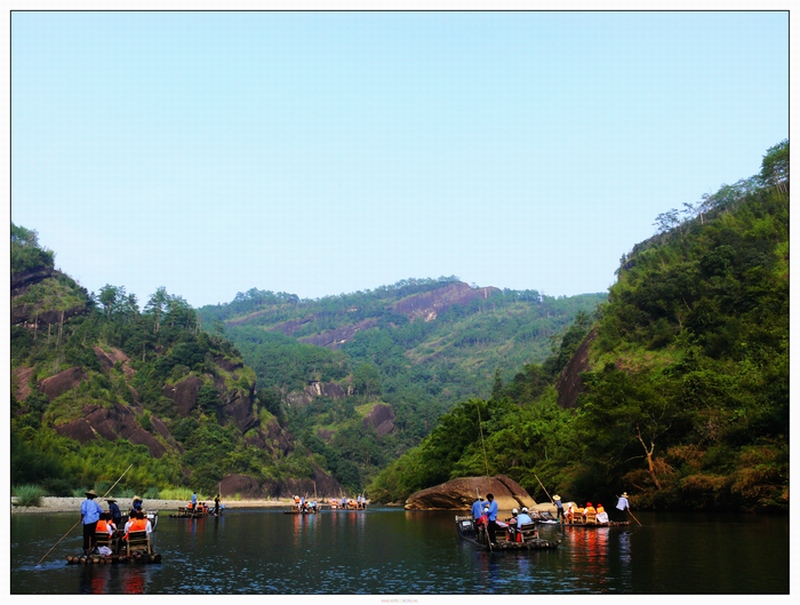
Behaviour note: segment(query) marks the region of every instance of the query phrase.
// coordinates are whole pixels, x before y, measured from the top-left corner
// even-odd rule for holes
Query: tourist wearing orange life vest
[[[148,536],[152,533],[152,527],[150,521],[145,516],[143,512],[140,511],[133,513],[133,517],[125,526],[125,535],[123,536],[123,540],[127,540],[130,532],[145,531]]]
[[[111,515],[108,512],[101,514],[100,518],[97,523],[95,531],[97,533],[107,533],[111,536],[113,536],[116,529],[115,525],[111,519]]]
[[[598,503],[596,510],[597,510],[597,523],[609,523],[609,518],[602,504]]]

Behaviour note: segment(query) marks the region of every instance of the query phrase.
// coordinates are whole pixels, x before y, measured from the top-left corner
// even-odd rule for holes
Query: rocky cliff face
[[[338,496],[344,493],[342,486],[334,479],[314,464],[311,479],[294,479],[290,478],[279,480],[275,479],[261,480],[246,475],[230,475],[224,478],[220,485],[221,493],[228,494],[237,494],[246,499],[289,498],[295,495],[304,495],[307,499],[315,497],[320,499]]]
[[[319,397],[327,397],[336,400],[353,395],[353,388],[349,385],[344,385],[334,382],[328,382],[312,381],[300,392],[293,392],[286,395],[287,402],[292,405],[301,407],[307,405]]]
[[[466,510],[470,509],[477,496],[484,498],[490,493],[494,496],[500,510],[509,511],[514,508],[528,507],[532,508],[537,505],[524,488],[511,479],[502,475],[492,477],[471,477],[459,478],[412,494],[405,502],[405,509],[410,510]]]
[[[572,408],[576,407],[577,399],[582,390],[582,386],[580,374],[589,370],[589,351],[591,344],[596,337],[595,331],[591,330],[578,347],[560,374],[556,384],[556,388],[558,395],[557,401],[560,406],[566,408]]]
[[[54,289],[59,287],[55,284],[59,278],[68,279],[65,275],[58,271],[47,269],[41,269],[13,275],[11,282],[11,325],[24,325],[37,330],[46,330],[48,326],[55,326],[75,316],[86,314],[88,307],[88,297],[85,290],[79,290],[80,294],[72,298],[73,303],[58,309],[49,308],[41,303],[33,302],[25,296],[32,288],[45,282],[52,285]]]
[[[412,321],[420,317],[427,321],[433,321],[445,310],[456,305],[465,305],[477,299],[486,299],[494,292],[500,292],[498,288],[488,287],[475,289],[462,282],[445,284],[434,290],[411,295],[388,306],[388,310],[394,313],[407,316]],[[379,324],[377,319],[371,316],[360,321],[299,339],[303,343],[335,349],[352,340],[357,332],[367,330]],[[292,320],[273,326],[271,330],[289,336],[306,326],[315,319],[313,315],[305,318]],[[257,313],[245,319],[231,320],[230,325],[237,325],[252,319]]]
[[[477,299],[487,299],[492,292],[500,292],[497,288],[489,287],[474,289],[464,282],[452,283],[432,291],[409,296],[397,302],[391,307],[394,312],[405,315],[411,320],[422,318],[426,321],[432,321],[443,311],[455,305],[465,305]]]
[[[363,425],[367,428],[372,427],[379,436],[384,436],[390,434],[395,428],[394,422],[395,414],[390,405],[382,403],[376,403],[373,407],[363,421]]]

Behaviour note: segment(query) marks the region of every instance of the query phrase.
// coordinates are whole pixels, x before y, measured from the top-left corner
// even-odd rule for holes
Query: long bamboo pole
[[[547,496],[550,500],[551,504],[553,503],[553,499],[552,498],[536,474],[534,472],[534,475],[537,480]]]
[[[58,544],[62,541],[74,530],[77,525],[81,523],[80,518],[50,549],[39,561],[37,564],[37,566],[41,565],[42,561],[53,551]],[[105,498],[131,468],[132,468],[133,464],[131,464],[123,473],[112,486],[108,489],[104,495],[100,497],[101,499]]]
[[[642,525],[639,521],[633,514],[630,510],[630,508],[628,508],[627,511],[631,516],[637,523],[640,527]]]
[[[476,407],[479,421],[479,428],[482,446],[484,458],[486,469],[486,477],[490,476],[489,475],[488,459],[487,457],[485,445],[482,428],[482,423],[480,415],[480,409],[476,403]]]

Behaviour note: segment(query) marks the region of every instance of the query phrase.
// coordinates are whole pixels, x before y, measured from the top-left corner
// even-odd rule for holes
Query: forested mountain
[[[12,485],[36,483],[49,493],[62,495],[110,481],[131,463],[135,464],[126,479],[132,490],[149,496],[185,488],[260,496],[361,491],[370,477],[425,436],[441,414],[461,397],[488,394],[495,374],[545,356],[551,343],[576,314],[591,311],[605,294],[554,299],[536,293],[470,287],[455,279],[413,280],[368,292],[304,302],[295,296],[251,290],[228,304],[195,311],[179,296],[158,288],[140,310],[139,301],[121,286],[107,285],[92,295],[64,273],[54,269],[54,253],[40,247],[35,231],[12,224],[11,370]]]
[[[14,486],[35,484],[52,495],[82,494],[86,488],[108,486],[132,463],[120,493],[135,492],[147,497],[195,489],[211,495],[221,486],[224,493],[255,491],[263,495],[287,494],[302,489],[310,491],[315,485],[335,493],[341,487],[310,460],[305,450],[299,450],[269,409],[270,400],[257,390],[255,373],[243,364],[240,354],[228,340],[200,331],[195,311],[180,297],[159,288],[140,311],[137,299],[123,288],[107,285],[93,296],[65,274],[54,269],[53,252],[40,248],[35,231],[11,224],[12,281],[11,318],[11,482]]]
[[[613,502],[613,495],[626,489],[640,508],[771,510],[788,508],[789,322],[788,141],[767,150],[760,173],[655,218],[659,233],[624,255],[610,293],[564,298],[464,284],[454,277],[405,281],[376,290],[312,300],[252,288],[228,304],[193,309],[180,297],[160,288],[142,306],[124,287],[107,285],[92,295],[54,266],[54,253],[40,247],[35,231],[11,225],[11,486],[35,483],[56,496],[109,485],[133,462],[124,489],[152,498],[187,489],[266,497],[298,492],[328,494],[366,489],[373,501],[400,502],[415,491],[459,476],[506,474],[541,499],[557,491],[569,499]]]
[[[575,316],[586,318],[607,295],[599,294],[554,298],[531,291],[515,291],[473,287],[452,278],[407,280],[375,290],[314,300],[301,300],[290,294],[252,290],[239,294],[230,304],[202,307],[197,313],[208,330],[229,337],[258,377],[258,384],[273,395],[275,409],[283,412],[290,431],[336,479],[352,489],[362,488],[369,478],[428,434],[439,416],[465,397],[488,396],[495,380],[510,377],[526,363],[544,360]]]
[[[496,383],[491,397],[465,400],[444,416],[421,444],[384,469],[370,486],[370,496],[381,501],[401,501],[414,491],[460,476],[502,473],[511,477],[541,500],[547,500],[543,488],[572,500],[614,503],[614,495],[627,490],[639,508],[724,509],[755,511],[788,509],[789,433],[789,146],[787,140],[767,150],[760,173],[702,198],[698,204],[685,204],[683,212],[674,209],[657,216],[658,234],[624,256],[608,301],[592,324],[574,324],[553,356],[542,364],[531,364],[505,384]]]

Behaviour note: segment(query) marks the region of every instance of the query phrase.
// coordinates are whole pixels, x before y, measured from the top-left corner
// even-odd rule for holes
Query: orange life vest
[[[134,519],[129,527],[128,531],[123,538],[127,539],[130,532],[142,531],[146,531],[147,522],[149,522],[145,519]]]
[[[111,533],[109,524],[106,520],[101,519],[97,523],[95,532],[106,533]]]

